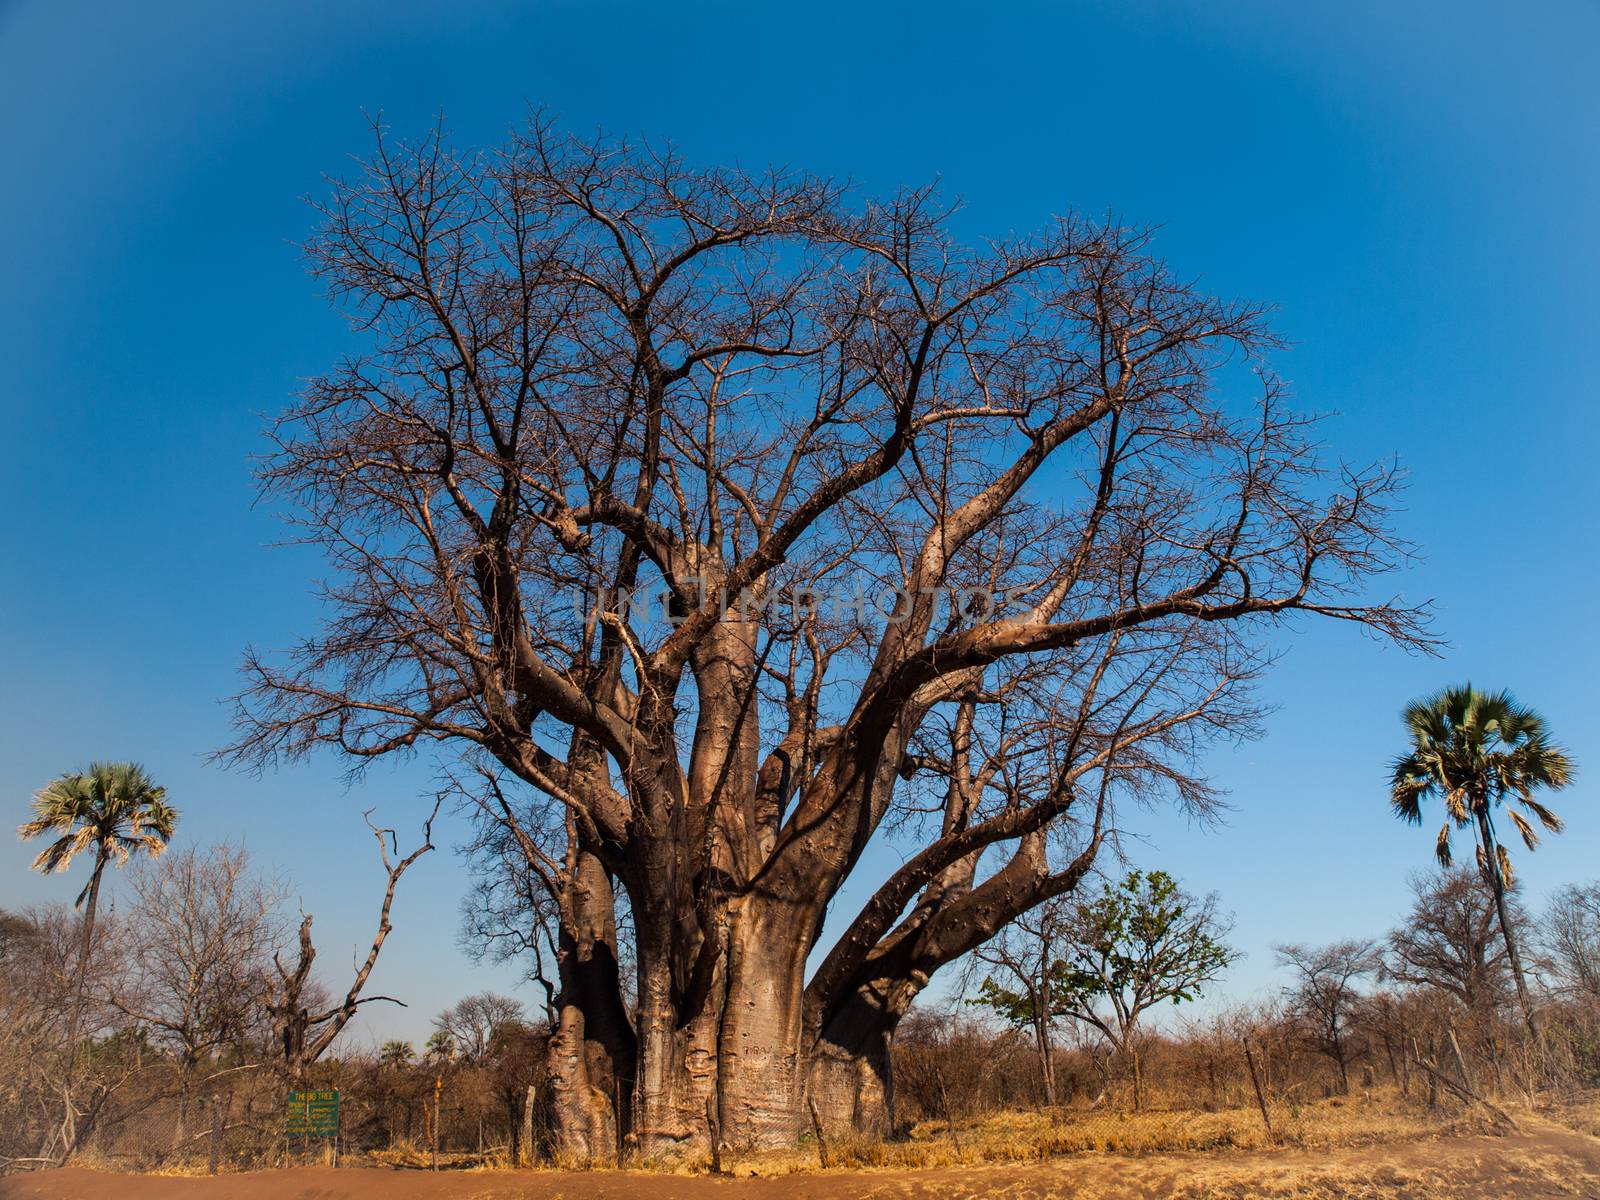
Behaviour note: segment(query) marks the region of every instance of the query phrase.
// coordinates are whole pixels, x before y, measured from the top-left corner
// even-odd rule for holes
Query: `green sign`
[[[336,1090],[290,1091],[285,1109],[285,1134],[332,1137],[337,1135],[339,1130],[340,1092]]]

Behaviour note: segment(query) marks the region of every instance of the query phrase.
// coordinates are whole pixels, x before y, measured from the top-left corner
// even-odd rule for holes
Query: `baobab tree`
[[[879,1128],[889,1119],[888,1046],[896,1024],[934,972],[1083,877],[1127,796],[1212,802],[1194,757],[1209,737],[1250,732],[1265,638],[1298,614],[1334,618],[1413,646],[1426,639],[1415,609],[1363,595],[1369,579],[1405,555],[1386,525],[1396,471],[1325,466],[1262,356],[1275,344],[1259,307],[1212,298],[1169,272],[1142,231],[1063,216],[1035,236],[963,246],[954,209],[928,188],[861,202],[842,186],[802,173],[695,169],[664,148],[565,136],[540,119],[492,154],[458,154],[440,132],[405,146],[384,135],[356,177],[333,185],[309,259],[355,323],[355,354],[313,383],[275,426],[263,486],[330,560],[326,625],[286,654],[249,654],[232,759],[257,766],[329,745],[359,761],[428,747],[503,784],[483,800],[545,882],[557,920],[557,1019],[549,1067],[565,1154],[702,1147],[714,1129],[732,1145],[788,1143],[805,1128],[808,1099],[825,1120]],[[874,840],[895,837],[907,854],[805,975],[830,907]],[[623,1003],[618,911],[631,915],[634,1001]]]

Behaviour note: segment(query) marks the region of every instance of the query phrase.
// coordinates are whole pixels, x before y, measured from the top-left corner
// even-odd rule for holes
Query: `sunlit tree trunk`
[[[79,1052],[78,1042],[86,1005],[87,973],[92,954],[99,896],[108,856],[104,846],[100,844],[97,848],[95,864],[87,890],[73,991],[73,1006],[66,1037],[67,1069],[62,1086],[63,1118],[60,1133],[61,1149],[59,1163],[65,1165],[77,1148],[82,1131],[78,1127],[78,1112],[74,1094],[78,1080]]]

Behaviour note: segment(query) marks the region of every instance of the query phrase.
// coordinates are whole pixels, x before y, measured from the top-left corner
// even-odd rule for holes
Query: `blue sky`
[[[1410,599],[1437,598],[1444,660],[1412,658],[1343,630],[1307,626],[1265,691],[1278,706],[1266,739],[1212,759],[1235,807],[1225,828],[1199,832],[1171,813],[1140,815],[1134,857],[1222,895],[1249,957],[1228,983],[1242,997],[1275,987],[1270,943],[1381,933],[1405,904],[1405,872],[1426,862],[1431,836],[1388,817],[1382,783],[1404,700],[1457,678],[1513,689],[1542,708],[1583,765],[1600,761],[1600,739],[1583,717],[1600,661],[1595,621],[1596,334],[1600,321],[1600,98],[1592,68],[1600,5],[1564,0],[1517,12],[1482,3],[952,5],[578,4],[106,5],[0,0],[0,227],[8,243],[0,312],[0,393],[6,450],[0,497],[0,816],[14,824],[37,785],[92,757],[143,760],[184,810],[183,841],[238,840],[295,883],[332,969],[371,934],[377,865],[359,816],[371,804],[404,828],[420,820],[424,767],[381,767],[350,791],[326,759],[256,779],[203,763],[227,737],[226,697],[244,644],[279,647],[314,620],[312,558],[270,545],[282,532],[251,500],[262,418],[351,345],[292,247],[311,220],[301,199],[367,145],[363,108],[410,133],[442,110],[461,143],[490,144],[536,103],[570,126],[670,138],[691,160],[798,166],[854,178],[868,191],[941,178],[973,237],[1029,228],[1068,207],[1162,225],[1160,251],[1218,292],[1272,301],[1292,347],[1277,360],[1303,408],[1339,413],[1329,438],[1354,461],[1399,453],[1413,480],[1403,526],[1427,558],[1396,583]],[[509,973],[474,966],[454,948],[462,867],[448,850],[424,860],[404,886],[375,988],[413,1002],[371,1017],[361,1036],[425,1034],[428,1016],[468,991],[510,986]],[[1563,881],[1600,877],[1600,816],[1586,775],[1561,801],[1571,827],[1521,864],[1534,901]],[[71,898],[82,881],[31,877],[24,848],[0,837],[0,906]]]

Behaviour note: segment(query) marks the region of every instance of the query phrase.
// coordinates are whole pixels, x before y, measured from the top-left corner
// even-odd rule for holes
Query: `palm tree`
[[[428,1062],[438,1064],[448,1064],[456,1058],[457,1049],[454,1038],[447,1032],[440,1030],[431,1035],[425,1046],[424,1057]]]
[[[1453,828],[1475,828],[1479,869],[1493,893],[1519,1000],[1530,1032],[1538,1034],[1504,894],[1515,879],[1505,847],[1496,840],[1494,810],[1503,808],[1530,850],[1538,844],[1538,834],[1522,808],[1549,832],[1561,832],[1563,821],[1533,797],[1538,789],[1560,790],[1571,782],[1575,767],[1566,751],[1552,742],[1540,714],[1519,704],[1509,692],[1481,693],[1469,684],[1445,689],[1408,706],[1402,716],[1413,746],[1392,765],[1391,802],[1396,815],[1413,824],[1422,823],[1421,802],[1432,795],[1442,800],[1446,818],[1436,840],[1436,854],[1442,866],[1451,866],[1450,836]]]
[[[93,762],[85,772],[62,775],[37,792],[32,803],[35,817],[17,829],[23,841],[53,833],[59,835],[32,862],[33,869],[48,873],[65,872],[80,855],[92,853],[94,865],[89,879],[74,903],[84,911],[77,969],[76,1002],[69,1041],[75,1040],[83,1005],[84,978],[91,946],[103,873],[109,862],[121,867],[135,852],[159,856],[173,835],[178,813],[165,799],[166,789],[155,784],[139,764]]]

